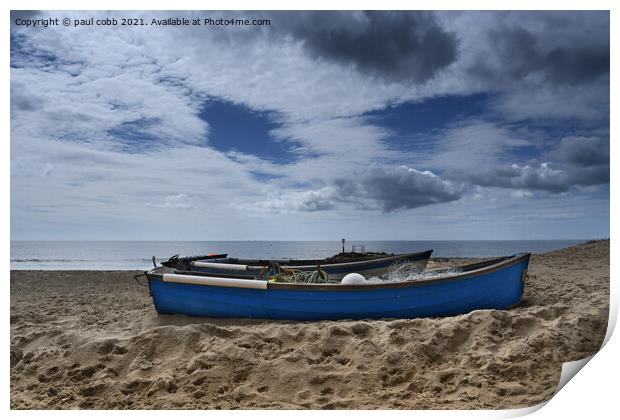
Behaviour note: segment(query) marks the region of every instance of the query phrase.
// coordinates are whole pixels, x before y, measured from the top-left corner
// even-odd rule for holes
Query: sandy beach
[[[520,304],[509,311],[481,310],[455,317],[400,320],[321,322],[281,322],[264,320],[214,319],[157,315],[146,288],[137,284],[131,276],[139,272],[89,271],[11,271],[11,409],[122,409],[155,408],[207,409],[220,408],[329,408],[444,409],[512,408],[534,405],[550,398],[556,390],[562,363],[583,358],[599,350],[606,332],[609,300],[609,241],[598,241],[532,257],[524,298]],[[430,266],[455,265],[464,260],[434,260]]]

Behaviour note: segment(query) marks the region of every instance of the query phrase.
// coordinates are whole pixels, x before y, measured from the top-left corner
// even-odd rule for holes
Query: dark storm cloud
[[[428,205],[448,202],[457,200],[461,197],[463,190],[460,186],[445,181],[430,172],[422,172],[403,166],[393,168],[376,168],[359,179],[340,179],[335,182],[337,192],[336,196],[341,200],[360,204],[360,207],[380,207],[385,213],[401,209],[411,209]]]
[[[609,142],[599,138],[575,137],[567,137],[562,139],[560,145],[555,153],[555,155],[559,161],[569,164],[581,167],[587,167],[605,165],[609,165],[610,157]]]
[[[277,14],[276,27],[289,33],[294,37],[304,42],[304,47],[314,56],[344,64],[354,65],[359,71],[394,81],[413,81],[417,83],[423,83],[434,77],[438,72],[457,60],[458,42],[456,35],[444,29],[431,12],[393,12],[373,11],[371,12],[310,12]]]
[[[560,165],[563,165],[571,181],[574,185],[589,186],[605,184],[610,182],[610,145],[608,139],[581,137],[567,137],[562,140],[555,154],[556,159]]]
[[[508,167],[502,167],[494,168],[464,177],[456,177],[462,180],[465,178],[470,183],[485,187],[492,187],[509,188],[556,193],[566,192],[574,187],[585,187],[606,184],[610,182],[610,158],[608,141],[595,138],[573,137],[563,138],[558,148],[551,154],[556,160],[552,162],[538,163],[534,162],[522,166],[515,164]]]
[[[497,82],[508,81],[521,81],[534,74],[540,74],[546,82],[557,85],[576,85],[592,81],[601,76],[609,74],[610,62],[609,21],[601,23],[599,38],[593,38],[586,35],[581,39],[573,34],[567,35],[565,39],[556,39],[551,34],[554,29],[548,26],[536,33],[522,27],[496,28],[489,31],[488,36],[491,51],[490,56],[480,56],[476,63],[469,68],[469,73],[480,79]]]
[[[558,84],[577,84],[595,79],[598,77],[609,73],[610,63],[610,55],[609,46],[593,46],[591,47],[563,48],[556,48],[542,56],[538,65],[543,68],[549,80]]]

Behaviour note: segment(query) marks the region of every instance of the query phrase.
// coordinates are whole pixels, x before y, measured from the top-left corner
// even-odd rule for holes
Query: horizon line
[[[341,243],[341,240],[333,239],[315,239],[305,240],[283,239],[11,239],[10,242],[336,242]],[[610,237],[590,237],[586,238],[567,238],[531,239],[521,238],[499,239],[346,239],[346,243],[353,242],[418,242],[467,241],[471,242],[480,241],[579,241],[602,240],[610,240]]]

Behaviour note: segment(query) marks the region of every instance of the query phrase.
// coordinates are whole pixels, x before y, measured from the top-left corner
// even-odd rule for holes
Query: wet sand
[[[532,257],[523,302],[509,311],[481,310],[455,317],[406,320],[299,322],[230,319],[226,320],[157,315],[145,287],[139,286],[131,277],[138,272],[91,271],[11,271],[11,409],[134,408],[170,408],[193,409],[227,408],[368,408],[445,409],[514,408],[534,405],[552,397],[564,362],[584,358],[600,349],[607,326],[609,298],[609,241],[597,241]],[[433,266],[454,265],[464,260],[432,261]]]

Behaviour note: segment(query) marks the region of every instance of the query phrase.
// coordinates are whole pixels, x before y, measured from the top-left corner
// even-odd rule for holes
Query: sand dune
[[[533,257],[523,302],[509,311],[483,310],[455,317],[400,320],[324,322],[286,322],[243,320],[224,320],[157,315],[145,289],[134,282],[130,272],[65,272],[15,271],[11,273],[11,403],[12,409],[39,408],[488,408],[512,408],[534,405],[551,397],[558,381],[562,362],[583,358],[599,349],[606,331],[609,299],[609,241],[599,241]]]

